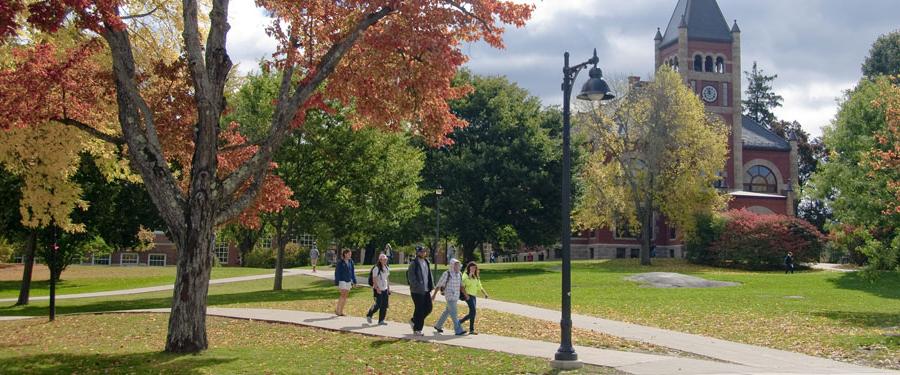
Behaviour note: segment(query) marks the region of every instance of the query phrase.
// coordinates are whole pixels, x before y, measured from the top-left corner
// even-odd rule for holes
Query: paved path
[[[842,268],[843,265],[839,264],[831,263],[814,263],[812,264],[808,264],[811,268],[829,271],[844,272],[853,272],[858,271],[858,269],[846,268]]]
[[[115,296],[174,290],[174,283],[166,285],[131,289],[98,292],[71,294],[57,294],[55,299],[71,299]],[[274,273],[268,274],[226,278],[210,280],[210,285],[222,284],[263,279],[274,278]],[[300,270],[292,269],[284,269],[284,276],[288,276],[296,274],[300,274]],[[29,297],[29,301],[34,301],[49,300],[49,296]],[[2,298],[0,303],[12,302],[16,302],[18,298]]]
[[[573,327],[591,330],[630,340],[639,341],[695,354],[757,369],[765,369],[773,373],[897,373],[883,370],[864,367],[798,353],[739,343],[697,335],[621,322],[584,315],[572,314]],[[560,318],[560,311],[496,300],[479,298],[478,307],[514,314],[530,318],[558,322]],[[295,270],[298,274],[333,279],[333,272],[328,270],[315,273],[305,270]],[[391,286],[393,292],[409,295],[408,286],[395,284]]]

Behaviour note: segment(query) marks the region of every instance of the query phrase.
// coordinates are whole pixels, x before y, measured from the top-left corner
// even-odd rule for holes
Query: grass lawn
[[[57,285],[57,294],[89,293],[93,292],[146,287],[174,284],[176,267],[139,267],[72,265],[67,268],[62,274],[62,279]],[[23,264],[0,264],[0,298],[16,298],[20,289],[23,270]],[[31,287],[31,296],[49,296],[49,272],[46,266],[35,263]],[[232,267],[217,267],[212,269],[212,279],[272,273],[273,270],[267,269]]]
[[[162,314],[111,314],[66,316],[53,323],[35,319],[15,322],[0,322],[0,330],[5,333],[0,337],[0,367],[6,373],[56,374],[61,373],[96,374],[118,373],[187,374],[233,373],[262,374],[302,373],[363,374],[444,373],[493,373],[548,373],[548,362],[543,359],[479,350],[393,339],[387,339],[290,325],[219,318],[207,319],[210,349],[198,355],[170,355],[162,352],[166,331],[167,316]],[[590,368],[581,373],[615,373],[609,368]]]
[[[864,280],[857,273],[821,272],[810,271],[787,275],[780,272],[749,272],[692,265],[679,260],[654,259],[654,266],[642,267],[634,260],[585,261],[573,262],[572,281],[573,312],[714,337],[881,367],[900,369],[900,308],[900,273],[887,273],[875,283]],[[551,308],[560,308],[560,262],[529,263],[484,265],[482,276],[485,287],[493,298]],[[741,286],[709,289],[665,289],[647,288],[623,279],[628,275],[644,272],[678,272],[715,280],[740,282]],[[403,272],[394,272],[392,281],[405,282]]]
[[[271,291],[273,280],[259,280],[210,286],[208,302],[210,306],[225,307],[248,307],[327,312],[333,312],[338,293],[331,281],[305,276],[284,277],[283,291]],[[521,338],[554,342],[559,341],[560,331],[557,323],[535,320],[515,315],[483,309],[478,312],[476,328],[479,332]],[[169,307],[171,302],[171,291],[101,298],[70,299],[57,301],[57,313],[61,314]],[[660,347],[626,340],[590,331],[575,329],[575,344],[603,348],[674,355],[688,355]],[[353,290],[345,310],[346,315],[363,316],[373,302],[370,289],[359,288]],[[410,297],[398,294],[391,297],[387,320],[405,322],[411,317],[413,309]],[[46,316],[48,301],[35,301],[27,306],[14,306],[10,303],[0,307],[0,315],[15,315]],[[436,302],[434,311],[427,320],[426,332],[435,323],[444,305]],[[462,305],[459,313],[464,314],[467,309]]]

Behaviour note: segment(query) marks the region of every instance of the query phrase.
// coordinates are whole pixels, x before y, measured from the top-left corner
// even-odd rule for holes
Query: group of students
[[[406,276],[414,306],[414,313],[409,322],[414,335],[422,336],[425,318],[432,312],[434,300],[439,292],[445,296],[446,307],[433,328],[437,334],[443,333],[443,326],[447,319],[451,320],[456,335],[476,334],[475,327],[477,292],[481,292],[488,299],[488,294],[484,289],[480,279],[479,269],[475,262],[468,262],[463,273],[460,261],[454,258],[450,260],[448,269],[435,284],[430,269],[430,264],[426,257],[426,250],[421,246],[416,246],[416,256],[409,265]],[[390,273],[389,260],[386,254],[381,253],[377,262],[370,272],[369,283],[373,290],[374,303],[367,313],[366,319],[371,325],[374,314],[378,311],[378,324],[384,326],[390,293],[389,278]],[[336,266],[335,283],[341,293],[334,313],[339,316],[344,316],[343,310],[350,290],[357,283],[350,249],[344,249]],[[465,301],[469,310],[466,316],[458,318],[457,304],[461,300]],[[469,330],[464,330],[461,325],[468,320]]]

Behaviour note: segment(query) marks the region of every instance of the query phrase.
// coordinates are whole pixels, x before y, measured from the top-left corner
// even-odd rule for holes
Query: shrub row
[[[691,262],[719,266],[752,269],[770,269],[783,267],[785,255],[790,251],[793,255],[794,262],[818,262],[827,239],[816,228],[804,220],[798,218],[781,215],[763,215],[744,210],[732,210],[725,213],[698,217],[695,233],[688,237],[686,243],[687,257]]]

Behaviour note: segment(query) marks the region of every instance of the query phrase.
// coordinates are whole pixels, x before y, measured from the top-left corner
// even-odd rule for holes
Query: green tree
[[[822,232],[826,232],[825,224],[831,217],[831,210],[823,201],[815,199],[803,194],[811,177],[816,171],[821,161],[825,156],[825,146],[821,138],[813,138],[804,130],[798,121],[776,121],[771,124],[771,128],[774,133],[787,139],[795,137],[798,147],[798,179],[797,183],[800,187],[800,200],[797,204],[797,216],[806,220],[815,226]]]
[[[465,260],[473,260],[476,247],[484,242],[498,243],[503,232],[512,228],[516,233],[516,238],[526,245],[543,245],[555,243],[559,239],[561,162],[560,113],[554,109],[543,110],[539,100],[503,77],[474,76],[465,70],[457,76],[456,84],[471,84],[475,89],[469,96],[451,103],[451,108],[456,115],[469,122],[469,126],[451,133],[452,145],[427,154],[425,187],[430,190],[439,185],[443,187],[444,193],[441,203],[442,231],[453,234],[458,240]],[[436,207],[431,193],[423,205],[427,207]]]
[[[362,246],[377,240],[386,241],[388,236],[401,230],[418,212],[421,193],[418,187],[424,158],[422,151],[412,146],[408,135],[388,132],[375,128],[354,129],[348,118],[352,113],[348,110],[340,110],[331,115],[321,111],[309,113],[301,129],[290,135],[273,160],[279,165],[274,171],[294,193],[293,198],[301,203],[298,208],[288,207],[277,213],[268,214],[266,221],[273,230],[277,254],[275,289],[279,288],[284,246],[290,238],[303,234],[313,234],[324,246],[332,240],[352,246]],[[236,108],[235,119],[244,119],[242,125],[250,135],[269,125],[270,107],[276,98],[279,79],[275,74],[263,72],[249,77],[235,96]]]
[[[896,75],[900,74],[900,30],[879,36],[873,44],[867,57],[862,65],[862,72],[864,76],[873,78],[880,75]]]
[[[769,129],[776,118],[772,111],[776,108],[782,106],[783,97],[774,93],[772,83],[777,78],[777,74],[769,76],[765,75],[762,69],[757,69],[757,62],[754,61],[751,71],[744,71],[748,84],[746,91],[746,99],[742,101],[744,108],[744,114],[752,118]]]
[[[592,113],[579,116],[578,124],[590,133],[592,151],[580,175],[584,190],[576,204],[575,218],[577,228],[614,228],[626,226],[639,233],[641,265],[650,265],[650,247],[655,213],[665,215],[666,219],[688,232],[692,231],[695,215],[708,212],[723,206],[725,199],[712,187],[727,157],[727,127],[718,116],[706,112],[698,97],[684,84],[681,76],[668,67],[662,67],[656,72],[655,80],[645,85],[635,87],[612,105],[595,108]]]
[[[890,92],[892,83],[885,76],[872,80],[864,79],[852,90],[847,92],[840,105],[838,113],[832,124],[824,128],[824,140],[828,151],[827,158],[812,178],[810,194],[811,198],[824,200],[834,212],[834,225],[844,224],[869,231],[872,237],[863,250],[872,262],[883,268],[896,267],[896,261],[881,261],[887,259],[895,258],[896,246],[891,245],[892,241],[899,244],[900,212],[891,209],[894,196],[890,188],[890,173],[877,173],[869,158],[873,150],[890,151],[878,141],[876,134],[886,131],[886,117],[885,108],[874,104]]]

